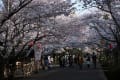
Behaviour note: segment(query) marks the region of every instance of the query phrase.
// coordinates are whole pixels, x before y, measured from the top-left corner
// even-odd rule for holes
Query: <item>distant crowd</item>
[[[89,69],[90,68],[90,64],[93,64],[94,68],[96,68],[97,58],[97,56],[94,52],[92,55],[88,53],[89,54],[84,55],[86,56],[78,55],[74,56],[74,57],[71,55],[70,54],[66,60],[65,56],[60,56],[59,59],[59,63],[60,67],[66,67],[67,64],[69,67],[73,67],[74,65],[72,64],[77,64],[81,70],[83,67],[83,63],[86,63],[86,65]]]

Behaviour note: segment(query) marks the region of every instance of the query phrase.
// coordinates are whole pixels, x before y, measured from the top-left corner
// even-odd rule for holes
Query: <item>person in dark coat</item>
[[[87,55],[87,61],[86,59],[87,63],[87,67],[90,68],[90,62],[91,60],[90,55]]]
[[[93,61],[94,68],[96,68],[97,56],[96,57],[95,53],[93,53],[92,58],[92,63]]]
[[[73,59],[72,56],[69,56],[68,61],[69,59],[69,67],[72,67],[73,63]]]

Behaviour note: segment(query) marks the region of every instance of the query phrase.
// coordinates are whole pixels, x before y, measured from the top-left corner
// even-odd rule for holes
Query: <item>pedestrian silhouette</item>
[[[83,67],[83,61],[84,63],[83,58],[82,56],[79,56],[78,59],[79,68],[82,69]]]
[[[94,68],[96,68],[96,64],[97,60],[96,61],[97,57],[93,51],[92,59],[92,63],[93,61]]]
[[[73,59],[71,55],[70,55],[68,59],[69,59],[69,67],[72,67],[73,63]]]
[[[87,67],[90,68],[90,64],[91,58],[90,60],[90,55],[88,53],[87,57],[87,61],[86,59],[87,65]]]

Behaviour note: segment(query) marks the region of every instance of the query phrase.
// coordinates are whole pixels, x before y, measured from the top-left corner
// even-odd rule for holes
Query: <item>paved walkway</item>
[[[58,68],[50,70],[41,71],[37,74],[35,74],[29,78],[28,78],[22,80],[107,80],[105,76],[104,75],[104,74],[99,65],[97,65],[97,69],[93,69],[92,66],[89,70],[86,66],[86,64],[84,64],[84,66],[83,70],[81,70],[77,67],[79,66],[77,66],[70,68],[66,67],[68,68]]]

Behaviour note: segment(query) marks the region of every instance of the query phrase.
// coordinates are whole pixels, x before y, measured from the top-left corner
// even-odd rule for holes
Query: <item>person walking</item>
[[[82,69],[83,67],[83,63],[84,61],[82,56],[79,56],[78,59],[79,68]]]
[[[47,54],[44,58],[45,69],[46,71],[49,67],[49,64],[48,57]]]
[[[62,67],[62,56],[59,56],[59,66]]]
[[[69,62],[69,67],[72,67],[73,65],[73,59],[71,54],[68,58]]]
[[[97,57],[93,51],[92,60],[93,63],[95,69],[96,67]]]
[[[64,69],[65,65],[65,56],[62,56],[62,66]]]
[[[87,55],[87,61],[86,59],[87,65],[87,67],[90,68],[90,64],[91,58],[90,60],[90,55]]]

